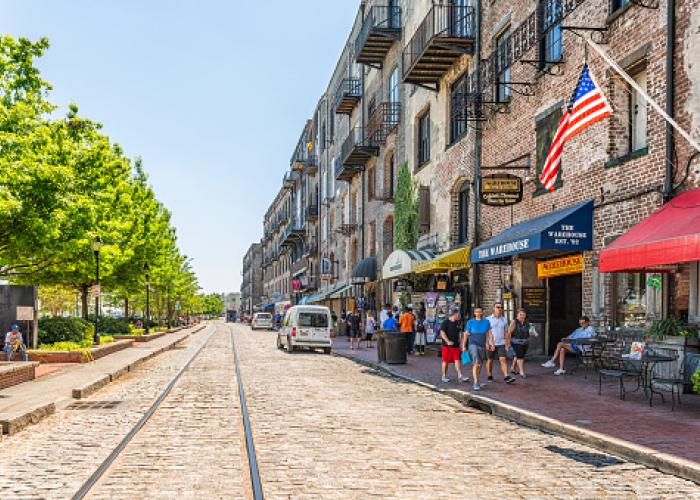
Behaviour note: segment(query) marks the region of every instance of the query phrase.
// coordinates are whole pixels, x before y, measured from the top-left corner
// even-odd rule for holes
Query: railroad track
[[[214,329],[183,367],[178,371],[148,410],[122,439],[73,496],[73,500],[80,500],[85,498],[93,492],[101,479],[106,476],[119,457],[123,454],[137,434],[146,426],[151,418],[161,406],[177,383],[203,351],[217,332],[215,324]],[[232,350],[232,361],[235,367],[242,421],[244,430],[250,481],[254,500],[263,500],[263,493],[247,407],[244,388],[241,379],[233,330],[229,328]]]

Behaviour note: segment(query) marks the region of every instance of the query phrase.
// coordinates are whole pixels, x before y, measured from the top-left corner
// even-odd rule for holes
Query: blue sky
[[[159,198],[172,210],[181,250],[190,257],[205,291],[238,291],[242,257],[251,242],[261,238],[263,213],[279,187],[297,139],[326,86],[356,14],[359,0],[237,1],[233,0],[0,0],[3,33],[31,38],[48,37],[52,46],[39,64],[43,77],[54,85],[51,100],[65,108],[70,101],[78,102],[81,114],[102,122],[106,133],[132,157],[141,156]]]

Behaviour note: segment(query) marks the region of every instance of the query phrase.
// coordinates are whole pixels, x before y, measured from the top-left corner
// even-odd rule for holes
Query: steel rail
[[[216,332],[216,325],[214,325],[214,330],[183,367],[170,382],[146,413],[134,426],[93,473],[90,477],[72,497],[73,500],[80,500],[86,497],[86,496],[119,456],[134,437],[145,425],[169,394],[182,375],[186,372],[191,364],[208,344]]]
[[[245,393],[241,378],[239,365],[233,330],[230,331],[233,354],[241,408],[241,412],[244,426],[246,442],[246,447],[248,458],[253,494],[255,500],[263,500],[264,498],[262,487],[252,434],[251,426],[246,402]]]

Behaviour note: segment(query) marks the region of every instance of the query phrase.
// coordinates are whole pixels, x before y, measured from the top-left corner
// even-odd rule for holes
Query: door
[[[310,341],[327,341],[329,338],[329,327],[330,323],[328,313],[321,311],[300,311],[298,317],[297,326],[298,324],[298,334],[301,340]]]
[[[578,321],[582,313],[582,274],[573,274],[547,279],[549,302],[548,306],[549,326],[549,338],[548,343],[549,353],[553,352],[558,342],[564,337],[569,335],[579,326]]]
[[[451,8],[449,9],[450,15],[449,17],[451,34],[456,37],[464,37],[469,35],[470,20],[469,17],[471,10],[469,7],[470,3],[468,0],[452,0],[450,3]]]

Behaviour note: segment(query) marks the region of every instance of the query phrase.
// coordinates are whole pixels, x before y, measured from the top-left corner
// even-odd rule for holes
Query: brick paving
[[[525,370],[528,379],[522,380],[518,376],[516,384],[508,385],[501,382],[500,370],[496,364],[494,371],[496,381],[487,385],[479,394],[579,427],[588,429],[696,462],[700,461],[700,395],[683,394],[681,404],[672,412],[668,393],[665,405],[655,395],[654,406],[650,408],[641,391],[627,394],[626,401],[619,400],[618,380],[604,381],[602,395],[598,395],[598,375],[590,371],[587,380],[583,378],[583,368],[578,374],[554,377],[554,369],[545,369],[540,366],[541,361],[527,360]],[[471,384],[442,383],[440,379],[440,359],[430,351],[425,357],[410,356],[406,365],[388,365],[397,372],[445,388],[455,388],[472,393]],[[343,336],[335,340],[334,350],[360,359],[377,362],[376,349],[349,350],[347,341]],[[635,385],[633,381],[626,381],[631,390]],[[463,372],[471,378],[471,367]],[[450,378],[455,379],[453,368],[450,368]],[[573,360],[567,360],[567,367],[573,366]],[[482,381],[486,378],[485,367],[482,373]]]
[[[695,484],[633,463],[618,459],[571,441],[517,425],[459,404],[449,397],[383,376],[376,371],[343,358],[303,352],[289,354],[275,349],[275,333],[253,332],[241,325],[234,325],[263,485],[267,498],[503,498],[700,498],[700,491]]]

